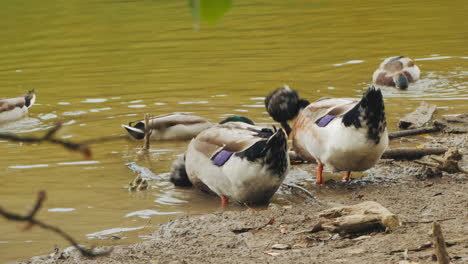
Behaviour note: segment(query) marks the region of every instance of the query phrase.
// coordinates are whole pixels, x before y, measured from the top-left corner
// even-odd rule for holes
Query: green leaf
[[[232,0],[189,0],[189,5],[192,10],[192,14],[195,21],[197,21],[200,19],[210,24],[214,24],[218,22],[231,7],[232,5]]]

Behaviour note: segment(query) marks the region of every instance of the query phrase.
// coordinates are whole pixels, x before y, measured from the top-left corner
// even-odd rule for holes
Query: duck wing
[[[304,109],[302,115],[307,118],[312,122],[316,122],[323,117],[327,115],[336,116],[341,116],[353,108],[358,102],[357,100],[350,100],[338,98],[324,98],[312,103]]]
[[[200,133],[194,140],[193,144],[196,150],[204,154],[206,157],[211,158],[216,154],[222,150],[232,153],[240,152],[248,148],[257,142],[268,138],[274,133],[272,129],[259,127],[240,122],[231,122],[221,125],[217,125]]]

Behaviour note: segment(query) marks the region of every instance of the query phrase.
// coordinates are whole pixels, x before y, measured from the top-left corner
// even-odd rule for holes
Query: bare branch
[[[0,215],[6,218],[6,219],[14,221],[27,222],[26,227],[22,230],[27,230],[31,228],[36,225],[44,229],[52,231],[56,233],[64,238],[78,250],[83,256],[91,258],[102,256],[110,254],[111,250],[107,250],[99,252],[95,252],[94,249],[89,249],[79,246],[75,239],[65,232],[59,228],[45,223],[34,218],[41,207],[46,198],[46,194],[45,191],[39,191],[37,199],[35,204],[33,208],[29,213],[24,216],[9,212],[0,207]]]
[[[57,122],[57,124],[48,131],[43,137],[23,136],[19,136],[14,134],[8,133],[0,133],[0,139],[3,139],[15,142],[31,143],[35,143],[48,142],[54,144],[62,145],[62,146],[71,151],[77,151],[83,154],[85,158],[91,158],[92,154],[90,148],[86,144],[76,143],[64,140],[53,138],[53,136],[62,126],[62,122]]]

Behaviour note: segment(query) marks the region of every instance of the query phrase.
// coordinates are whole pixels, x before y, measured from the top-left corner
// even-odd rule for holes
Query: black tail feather
[[[170,174],[170,181],[176,186],[185,187],[189,187],[193,186],[189,179],[186,171],[185,162],[185,153],[180,155],[179,156],[174,162]]]
[[[284,130],[279,129],[273,136],[269,138],[266,144],[265,162],[269,165],[269,169],[279,174],[277,175],[282,175],[287,170],[289,165],[288,152],[287,135]]]
[[[364,93],[360,102],[352,109],[346,113],[343,117],[343,124],[347,127],[352,125],[357,128],[359,128],[367,126],[368,130],[368,138],[374,140],[377,144],[379,143],[381,134],[383,133],[386,127],[386,120],[385,113],[383,96],[381,90],[372,86]]]

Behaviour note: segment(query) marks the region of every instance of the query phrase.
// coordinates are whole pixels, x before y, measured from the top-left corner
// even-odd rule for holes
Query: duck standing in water
[[[267,112],[284,126],[286,130],[292,131],[287,122],[297,116],[292,129],[293,149],[301,158],[310,161],[318,161],[317,184],[323,184],[322,172],[324,165],[334,171],[344,171],[343,180],[349,180],[351,171],[364,171],[375,165],[388,145],[388,139],[383,97],[380,89],[371,86],[364,94],[360,101],[332,98],[323,98],[309,104],[305,99],[300,99],[296,91],[286,86],[275,90],[266,97],[265,101]]]
[[[202,131],[213,126],[214,124],[203,118],[198,116],[181,113],[174,113],[152,117],[149,122],[151,133],[150,140],[184,140],[193,138]],[[145,138],[145,125],[144,120],[129,122],[129,125],[122,125],[132,137],[138,140]],[[240,116],[233,116],[221,121],[220,124],[232,121],[239,121],[248,123],[253,125],[255,123],[246,117]]]
[[[242,122],[228,122],[223,124],[219,124],[203,131],[189,143],[187,152],[175,161],[171,173],[171,181],[178,186],[194,186],[204,191],[215,193],[221,198],[223,208],[225,208],[229,200],[244,204],[254,205],[267,203],[282,183],[289,169],[289,161],[287,141],[287,136],[283,129],[275,130],[255,126]]]
[[[420,70],[418,66],[414,64],[414,61],[406,57],[402,56],[392,57],[386,59],[381,63],[379,67],[373,74],[373,82],[378,85],[391,86],[401,89],[407,89],[410,83],[417,81],[420,77]]]
[[[36,97],[34,89],[26,94],[18,97],[12,98],[0,98],[0,123],[2,123],[16,120],[21,118],[27,114],[30,107],[34,104]]]

